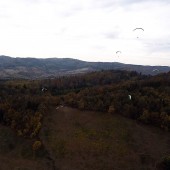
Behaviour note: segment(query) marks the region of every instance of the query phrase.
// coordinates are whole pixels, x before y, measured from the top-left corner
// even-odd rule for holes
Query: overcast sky
[[[54,57],[63,58],[75,58],[87,61],[105,61],[149,65],[170,65],[170,0],[0,0],[0,55],[6,55],[14,57],[25,57],[48,58]],[[144,31],[140,30],[132,31],[136,28],[143,28]],[[116,54],[116,51],[121,51],[121,53]]]

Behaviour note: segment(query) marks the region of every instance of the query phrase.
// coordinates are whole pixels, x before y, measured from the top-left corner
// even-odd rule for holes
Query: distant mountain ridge
[[[168,72],[170,71],[170,67],[166,66],[146,66],[138,65],[126,64],[115,62],[88,62],[75,59],[67,58],[49,58],[45,59],[31,58],[14,58],[7,56],[0,56],[0,79],[9,79],[18,78],[31,79],[44,78],[51,77],[55,77],[63,75],[73,74],[84,73],[92,71],[105,70],[113,69],[114,70],[124,70],[141,72],[142,74],[151,75],[155,75],[159,73]]]

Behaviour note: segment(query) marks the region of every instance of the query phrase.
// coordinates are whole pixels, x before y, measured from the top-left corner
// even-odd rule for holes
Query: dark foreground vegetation
[[[157,126],[164,129],[168,131],[170,128],[170,73],[165,74],[161,74],[157,76],[152,77],[148,76],[144,76],[135,72],[117,71],[105,71],[99,72],[90,73],[84,76],[65,77],[54,80],[50,80],[43,82],[49,90],[51,94],[56,96],[61,95],[60,99],[67,105],[78,108],[82,110],[90,110],[104,112],[108,112],[114,114],[120,114],[127,117],[137,120],[143,123],[152,125]]]
[[[131,169],[136,169],[139,162],[140,166],[138,169],[151,169],[156,167],[158,169],[166,169],[170,168],[170,162],[169,158],[170,150],[169,138],[170,122],[170,73],[163,73],[153,77],[141,75],[136,72],[118,71],[101,71],[99,72],[94,72],[82,75],[62,77],[56,79],[36,80],[26,80],[0,81],[0,119],[1,129],[9,127],[18,136],[9,137],[10,133],[0,133],[0,138],[8,138],[16,140],[22,139],[27,143],[29,152],[27,159],[32,161],[43,160],[48,168],[54,169],[58,167],[63,170],[61,163],[66,164],[68,159],[68,165],[74,169],[114,169],[125,168],[118,165],[122,162]],[[97,114],[91,119],[87,117],[87,121],[92,121],[96,118],[94,125],[82,124],[82,121],[72,122],[78,130],[74,134],[74,130],[67,134],[66,130],[73,127],[66,121],[66,118],[56,116],[64,111],[58,106],[67,106],[77,108],[83,111],[94,111],[100,115],[98,118]],[[86,159],[89,164],[82,168],[75,162],[70,160],[69,156],[75,158],[77,153],[68,149],[73,145],[70,141],[74,140],[80,144],[74,145],[81,147],[76,151],[86,158],[90,155],[83,152],[90,151],[91,159]],[[159,140],[153,146],[145,144],[151,148],[142,152],[138,150],[134,157],[126,158],[125,155],[131,154],[132,150],[135,154],[135,147],[134,140],[137,145],[145,150],[145,146],[139,140],[146,140],[145,143],[151,141],[144,134],[144,132],[156,135],[155,140]],[[125,126],[120,125],[123,119],[119,119],[117,125],[113,119],[119,115],[130,118],[134,120],[139,124],[142,123],[141,127],[145,129],[141,131],[136,126],[131,129],[129,123],[126,130]],[[17,143],[11,143],[7,144],[7,150],[20,150],[19,157],[23,157],[23,149],[17,149]],[[120,139],[121,135],[114,129],[113,124],[116,124],[121,134],[121,129],[125,129],[125,136]],[[99,123],[102,119],[102,114],[108,116],[106,125]],[[62,125],[56,121],[53,126],[50,124],[54,118],[64,120]],[[73,136],[68,139],[63,137],[59,132],[62,128],[65,134]],[[99,163],[101,159],[107,159],[102,164],[91,168],[91,164]],[[148,125],[152,127],[157,127],[153,134],[148,131]],[[121,156],[123,160],[111,163],[112,158],[120,159]],[[109,147],[120,147],[119,151]],[[143,134],[144,138],[137,136],[138,133]],[[114,140],[120,140],[120,143],[117,145]],[[157,147],[161,148],[153,152],[151,151]],[[110,150],[115,153],[110,156],[109,151]],[[66,110],[74,114],[74,110]],[[0,148],[0,155],[4,152]],[[103,126],[104,132],[99,129]],[[81,150],[82,145],[87,147]],[[94,156],[98,161],[92,159]],[[143,153],[145,156],[138,156]],[[114,122],[109,122],[110,118]],[[95,151],[91,153],[93,147]],[[38,169],[43,169],[37,165]],[[146,124],[146,130],[143,124]],[[132,120],[126,119],[127,122]],[[79,137],[72,137],[76,135]],[[90,144],[93,142],[94,146]],[[147,159],[147,153],[149,156]]]

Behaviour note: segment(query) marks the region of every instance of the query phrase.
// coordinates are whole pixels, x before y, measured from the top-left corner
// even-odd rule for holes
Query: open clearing
[[[122,169],[131,170],[144,170],[155,169],[156,163],[160,161],[161,157],[170,154],[170,136],[168,132],[165,132],[159,129],[139,124],[132,120],[116,115],[111,115],[107,113],[103,113],[86,111],[82,111],[67,107],[58,108],[52,107],[44,117],[44,124],[40,136],[46,148],[54,160],[56,169],[63,170],[118,170]]]
[[[22,137],[18,137],[9,127],[5,127],[1,125],[0,126],[0,170],[52,170],[52,162],[47,159],[46,155],[39,156],[33,157],[32,148],[31,149],[32,143],[33,142],[29,139],[25,139]]]

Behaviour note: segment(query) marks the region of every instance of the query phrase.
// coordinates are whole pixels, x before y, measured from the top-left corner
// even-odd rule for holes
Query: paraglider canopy
[[[131,101],[131,95],[128,95],[128,96]]]
[[[119,57],[121,53],[121,51],[116,51],[117,58],[118,57]]]
[[[121,51],[116,51],[116,54],[121,53]]]
[[[116,55],[118,53],[121,53],[121,51],[116,51]]]
[[[138,39],[140,37],[142,32],[144,32],[144,29],[142,28],[136,28],[132,30],[135,32],[135,33]]]
[[[144,29],[142,28],[136,28],[132,31],[140,30],[144,31]]]
[[[153,69],[153,72],[159,72],[159,70],[157,69]]]

